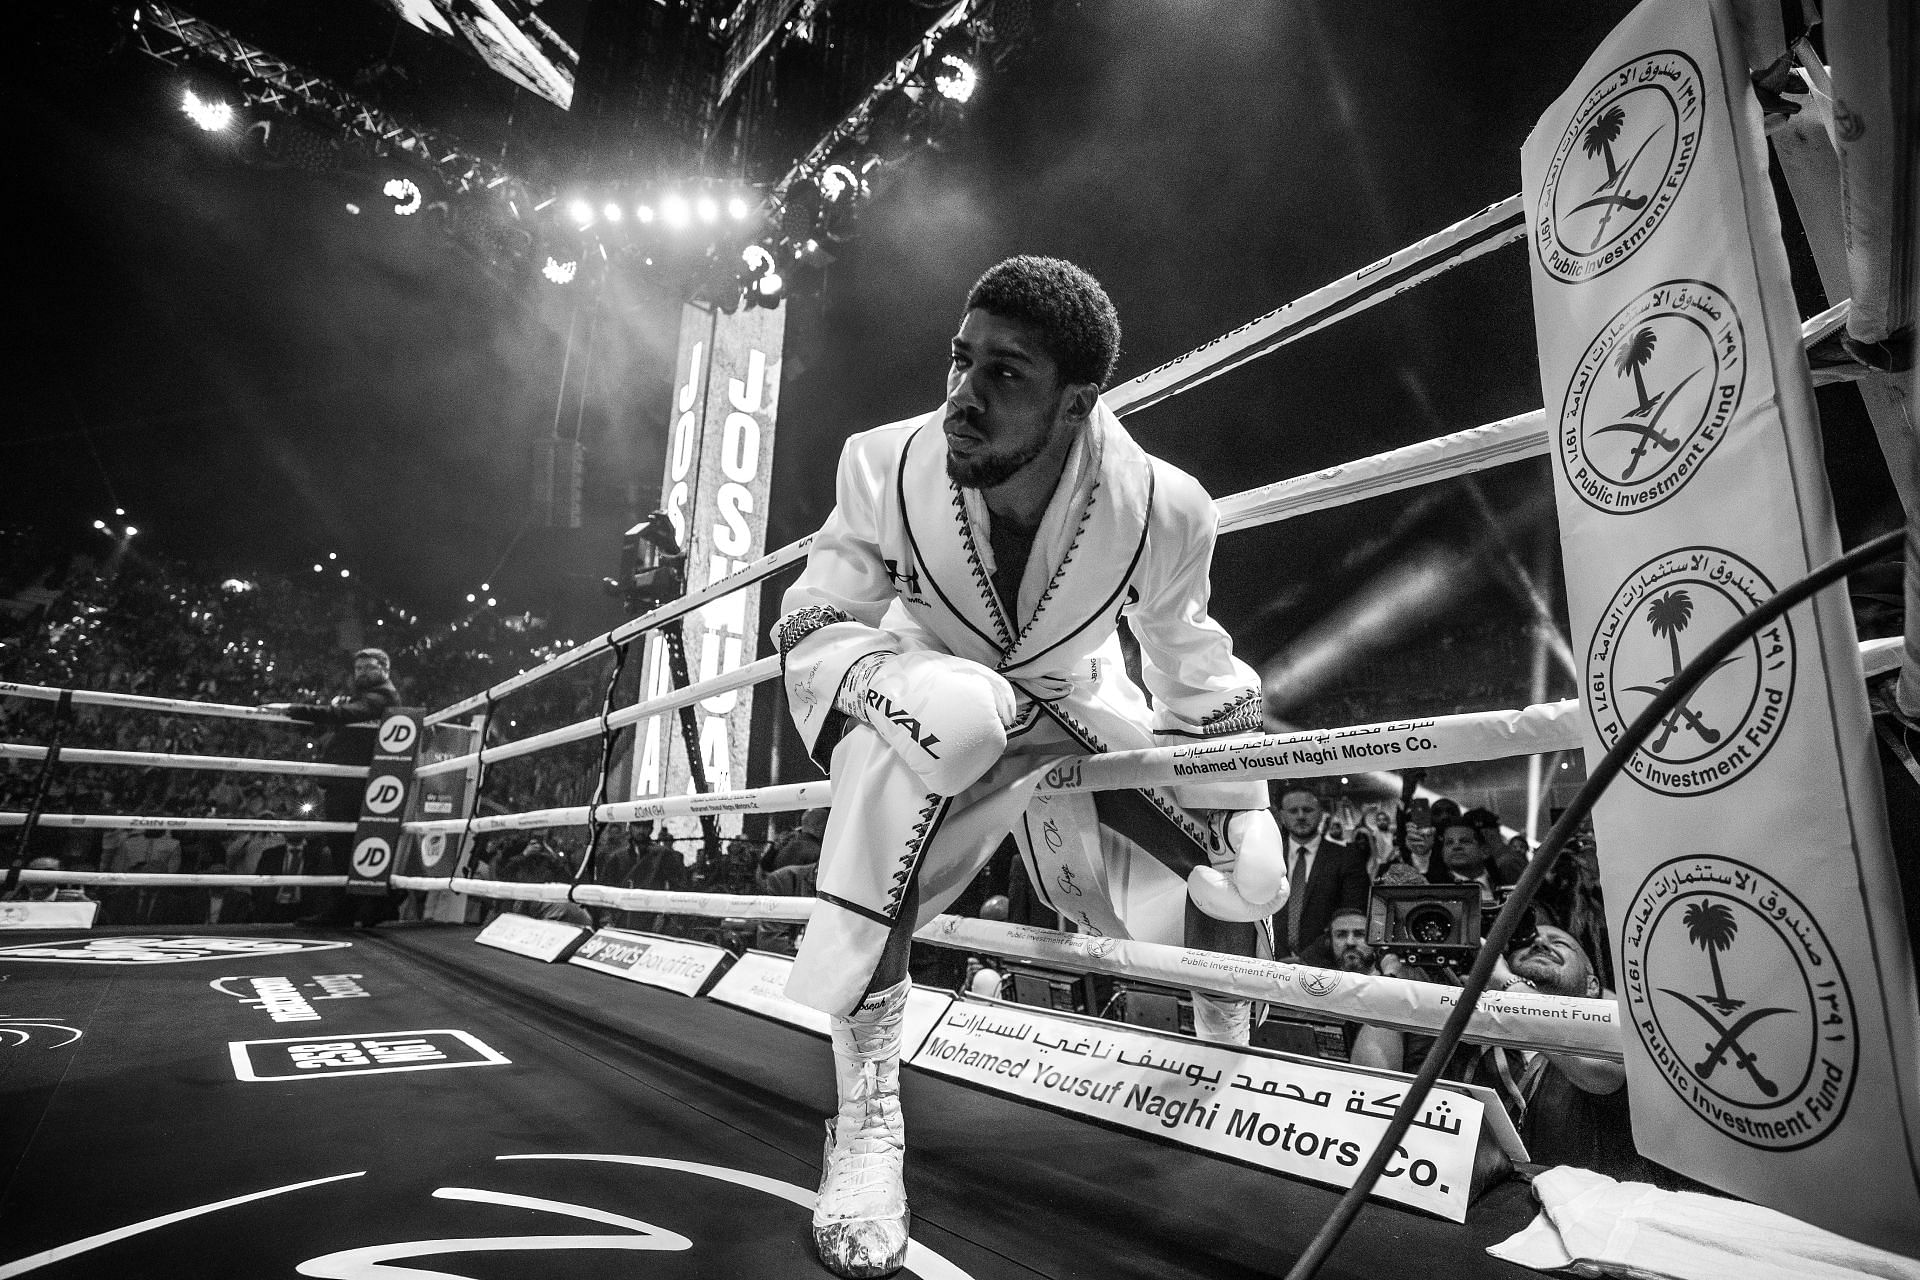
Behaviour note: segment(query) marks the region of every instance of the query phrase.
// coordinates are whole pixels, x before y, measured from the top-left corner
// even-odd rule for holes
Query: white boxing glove
[[[978,662],[935,651],[912,650],[865,657],[848,670],[835,706],[872,727],[933,793],[956,796],[982,777],[1002,756],[1007,745],[1006,730],[1017,718],[1015,690],[1003,676]]]
[[[1270,811],[1263,809],[1214,811],[1209,822],[1215,837],[1210,866],[1196,867],[1187,878],[1188,896],[1208,916],[1229,922],[1246,923],[1269,918],[1286,905],[1289,895],[1283,840]]]

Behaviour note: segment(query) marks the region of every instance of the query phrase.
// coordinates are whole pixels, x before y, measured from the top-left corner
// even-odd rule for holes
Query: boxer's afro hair
[[[1017,255],[990,268],[974,285],[967,300],[967,310],[981,309],[997,316],[1033,323],[1040,329],[1049,355],[1054,359],[1064,383],[1090,383],[1105,388],[1114,371],[1120,343],[1120,327],[1116,310],[1102,286],[1085,270],[1063,259]]]

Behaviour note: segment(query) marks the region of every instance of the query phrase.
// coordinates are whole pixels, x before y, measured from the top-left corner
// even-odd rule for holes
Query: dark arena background
[[[1549,1201],[1555,1164],[1730,1205],[1755,1246],[1649,1274],[1920,1276],[1920,1235],[1859,1231],[1636,1151],[1624,1088],[1567,1150],[1542,1146],[1516,1080],[1552,1059],[1639,1061],[1605,833],[1582,819],[1603,753],[1580,735],[1593,678],[1568,586],[1523,210],[1521,147],[1636,4],[1277,0],[42,0],[9,6],[13,392],[0,447],[0,1277],[788,1277],[824,1275],[808,1234],[835,1081],[823,1017],[775,996],[811,907],[829,787],[791,721],[771,629],[808,537],[830,514],[845,439],[938,408],[969,286],[1012,254],[1066,257],[1102,281],[1123,324],[1116,387],[1134,440],[1224,500],[1208,608],[1260,679],[1271,804],[1353,859],[1354,891],[1305,899],[1315,942],[1193,979],[1194,951],[1072,932],[1009,840],[914,950],[906,1097],[914,1275],[928,1279],[1522,1276],[1548,1263],[1511,1243]],[[1809,120],[1842,121],[1808,65],[1832,53],[1816,4],[1671,0],[1740,15],[1787,60],[1753,79],[1775,150],[1769,179],[1815,387],[1818,460],[1843,548],[1913,527],[1912,159],[1896,173],[1892,336],[1848,334],[1838,216],[1804,214]],[[1891,546],[1836,586],[1866,665],[1893,848],[1879,921],[1920,929],[1912,707],[1890,710],[1914,590]],[[1788,927],[1733,902],[1677,930],[1713,1080],[1762,1080],[1738,959]],[[1485,1119],[1456,1157],[1396,1165],[1330,1257],[1315,1240],[1431,1055],[1444,1098]],[[1070,1058],[1005,1087],[977,1038],[1045,1027],[1082,1045],[1146,1046],[1199,1093],[1074,1090]],[[300,713],[343,694],[365,649],[389,656],[404,745]],[[1195,1033],[1193,986],[1254,1000],[1265,1018],[1217,1091]],[[1378,1100],[1324,1117],[1354,1141],[1295,1145],[1275,1080],[1311,1096],[1318,1071]],[[1562,934],[1595,985],[1502,999],[1510,955]],[[1659,617],[1648,694],[1661,694],[1725,618]],[[1913,959],[1897,930],[1827,914],[1811,934],[1872,936],[1883,972]],[[1291,302],[1310,316],[1215,368],[1220,350]],[[404,803],[370,863],[377,777],[389,767]],[[1413,450],[1484,426],[1492,443],[1457,467]],[[1624,387],[1668,357],[1648,341],[1606,374]],[[1893,92],[1909,145],[1919,101],[1904,52]],[[1575,154],[1615,172],[1605,125]]]

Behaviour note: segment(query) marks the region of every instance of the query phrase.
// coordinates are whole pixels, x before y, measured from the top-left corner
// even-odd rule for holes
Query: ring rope
[[[83,764],[216,771],[271,773],[313,777],[364,778],[368,773],[368,767],[307,761],[193,755],[189,754],[62,747],[59,752],[59,763],[72,765]],[[0,760],[44,760],[49,752],[49,747],[15,743],[0,743]]]
[[[0,681],[0,697],[57,701],[64,693],[70,693],[74,704],[163,713],[201,715],[290,724],[306,724],[281,713],[265,711],[261,707],[213,703],[93,690],[65,690],[55,687]]]
[[[356,823],[281,819],[193,817],[173,817],[141,815],[41,814],[39,826],[72,829],[127,829],[213,832],[274,831],[292,833],[352,833],[356,828]],[[0,812],[0,827],[25,826],[28,815],[21,811]]]

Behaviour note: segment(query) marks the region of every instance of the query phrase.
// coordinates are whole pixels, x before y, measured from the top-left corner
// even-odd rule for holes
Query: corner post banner
[[[465,770],[415,778],[412,799],[406,809],[408,821],[443,820],[465,815],[471,788],[477,779],[478,765]],[[460,834],[436,831],[422,835],[407,831],[402,834],[399,861],[402,875],[450,877],[465,851]],[[414,768],[473,753],[478,747],[480,736],[477,720],[474,725],[446,723],[422,727]]]
[[[730,315],[690,305],[684,308],[670,417],[672,422],[661,504],[687,557],[687,589],[696,591],[733,574],[764,553],[784,336],[784,308],[745,307]],[[683,619],[689,673],[694,683],[724,674],[756,660],[760,588],[755,584],[707,604]],[[730,791],[746,785],[753,690],[743,689],[702,700],[695,708],[706,780],[711,791]],[[686,795],[692,788],[677,714],[673,713],[644,720],[635,726],[631,798]],[[640,700],[666,696],[672,690],[665,639],[655,632],[646,637]],[[720,818],[725,835],[739,832],[739,817]],[[681,835],[699,830],[694,819],[677,819]]]
[[[1583,731],[1590,768],[1701,646],[1770,596],[1841,552],[1768,167],[1762,120],[1727,12],[1706,0],[1648,0],[1614,31],[1531,134],[1522,152],[1533,292],[1575,650],[1583,655]],[[1835,588],[1797,609],[1729,657],[1644,744],[1596,808],[1608,924],[1619,951],[1623,1037],[1636,1144],[1649,1157],[1713,1185],[1870,1244],[1914,1253],[1920,1212],[1920,1021],[1855,637],[1844,591]]]
[[[392,710],[379,723],[348,867],[346,892],[351,895],[371,896],[387,894],[401,844],[408,799],[413,788],[416,759],[422,737],[422,710],[415,708]]]

